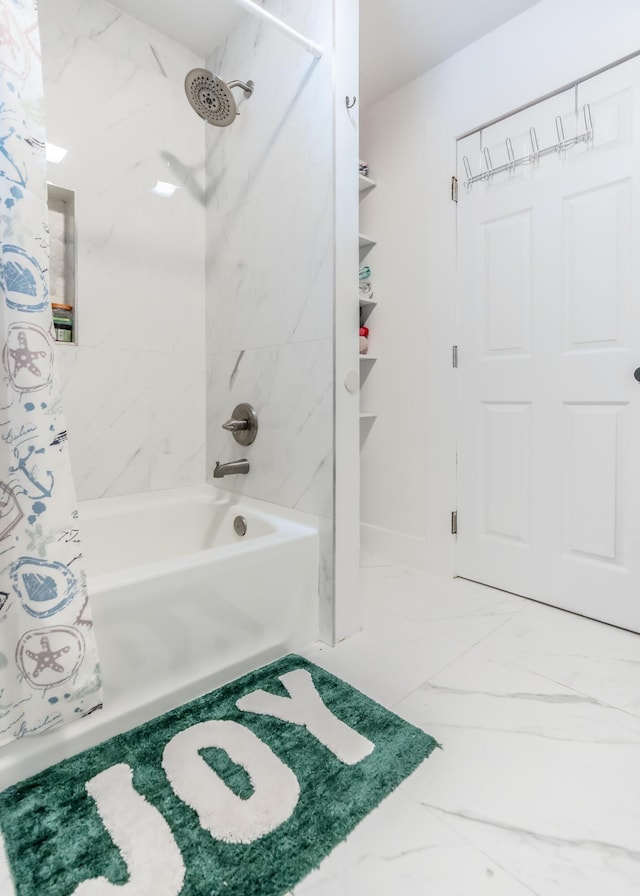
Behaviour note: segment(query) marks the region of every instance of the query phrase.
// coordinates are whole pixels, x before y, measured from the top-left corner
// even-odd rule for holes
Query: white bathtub
[[[0,750],[0,788],[206,692],[231,679],[317,639],[318,532],[315,518],[206,486],[83,502],[79,505],[81,534],[104,686],[104,709],[89,717],[38,738],[24,738]],[[248,529],[243,537],[233,532],[234,517],[244,516]]]

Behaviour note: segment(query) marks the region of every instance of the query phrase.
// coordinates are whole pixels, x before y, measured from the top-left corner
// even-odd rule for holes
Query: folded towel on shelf
[[[371,299],[373,296],[373,289],[370,281],[364,280],[359,281],[359,292],[360,298],[366,298]]]
[[[371,275],[371,270],[369,266],[365,265],[360,268],[359,277],[360,280],[368,280]]]

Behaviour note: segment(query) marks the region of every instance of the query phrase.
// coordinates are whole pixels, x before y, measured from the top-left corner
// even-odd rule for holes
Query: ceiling
[[[360,0],[360,83],[361,107],[378,100],[535,4],[536,0],[424,0]]]
[[[248,14],[231,0],[109,0],[112,5],[148,24],[190,49],[203,58],[207,57]]]
[[[533,5],[538,0],[429,0],[360,0],[360,93],[361,107],[376,101]],[[203,57],[207,56],[247,14],[231,0],[112,0],[113,5],[159,30]]]

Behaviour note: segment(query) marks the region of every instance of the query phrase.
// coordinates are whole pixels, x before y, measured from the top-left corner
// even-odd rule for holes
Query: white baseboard
[[[427,553],[425,539],[369,524],[362,523],[360,528],[361,534],[361,548],[399,562],[420,568],[427,568]]]

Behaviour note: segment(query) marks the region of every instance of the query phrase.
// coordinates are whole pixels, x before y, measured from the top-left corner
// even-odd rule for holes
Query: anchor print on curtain
[[[102,705],[101,683],[78,530],[78,520],[55,359],[52,318],[48,292],[48,240],[43,92],[37,12],[34,0],[0,0],[0,633],[0,746],[25,736],[42,734],[61,724],[82,717]]]

